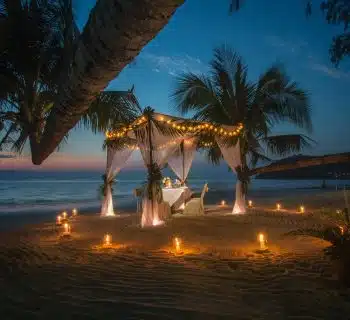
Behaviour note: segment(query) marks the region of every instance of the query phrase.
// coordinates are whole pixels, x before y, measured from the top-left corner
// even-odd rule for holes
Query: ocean
[[[99,213],[101,201],[98,189],[102,182],[102,176],[103,172],[91,171],[80,172],[76,171],[69,171],[65,172],[59,171],[54,172],[34,171],[0,171],[0,220],[4,221],[5,217],[16,222],[18,215],[26,215],[28,220],[33,216],[48,215],[50,212],[50,217],[58,212],[75,208],[82,211]],[[234,201],[234,185],[236,180],[235,175],[224,166],[215,167],[197,164],[192,167],[188,180],[188,186],[195,192],[199,192],[206,182],[209,186],[209,191],[206,203],[216,203],[224,193],[226,201]],[[133,190],[143,184],[146,178],[146,173],[144,168],[138,169],[126,169],[117,175],[113,193],[115,210],[125,212],[136,212],[136,200],[133,195]],[[319,189],[322,180],[263,180],[253,179],[250,188],[250,193],[255,197],[268,197],[272,195],[281,198],[284,193],[309,190],[308,192]],[[327,187],[335,190],[336,186],[341,189],[345,185],[350,185],[350,181],[340,180],[327,181]],[[162,175],[176,178],[169,170],[165,169]],[[0,227],[4,228],[4,223]]]

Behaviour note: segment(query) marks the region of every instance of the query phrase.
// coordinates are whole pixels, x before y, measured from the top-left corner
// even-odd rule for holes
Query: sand
[[[243,216],[224,215],[232,209],[210,206],[205,217],[176,217],[163,226],[146,229],[140,229],[137,215],[127,215],[117,218],[101,218],[97,216],[79,216],[72,221],[72,234],[70,239],[60,239],[61,230],[50,223],[29,226],[15,232],[0,234],[0,309],[1,319],[349,319],[350,309],[350,292],[339,288],[330,263],[322,254],[322,250],[328,243],[310,238],[286,238],[282,236],[286,231],[300,227],[318,225],[322,223],[319,219],[306,215],[273,212],[273,213],[253,211]],[[269,253],[261,254],[255,252],[259,247],[256,236],[260,232],[267,234]],[[101,246],[103,237],[107,233],[112,235],[113,245],[110,249]],[[181,252],[177,253],[173,244],[174,236],[181,240]]]

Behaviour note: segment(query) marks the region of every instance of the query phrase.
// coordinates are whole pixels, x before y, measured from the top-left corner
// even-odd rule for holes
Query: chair
[[[208,184],[206,183],[203,188],[201,194],[199,198],[193,198],[187,203],[183,212],[184,215],[204,215],[204,198],[205,194],[208,190]]]

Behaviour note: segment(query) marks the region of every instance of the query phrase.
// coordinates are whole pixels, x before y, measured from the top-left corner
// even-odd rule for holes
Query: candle
[[[248,207],[252,208],[253,203],[252,200],[249,200],[248,203]]]
[[[64,228],[63,235],[70,235],[71,229],[71,228],[69,223],[64,223]]]
[[[281,208],[281,204],[277,203],[276,205],[276,209],[279,211]]]
[[[57,225],[61,225],[62,221],[62,218],[59,214],[56,219],[56,223]]]
[[[178,254],[181,250],[181,240],[177,237],[176,238],[175,236],[174,241],[175,250]]]
[[[222,200],[221,202],[221,206],[225,206],[226,204],[225,200]]]
[[[78,212],[77,213],[77,209],[74,208],[72,211],[73,216],[76,216]]]
[[[261,250],[265,250],[267,249],[266,242],[267,242],[263,233],[259,233],[258,236],[258,240],[260,244],[260,248]]]
[[[304,206],[300,206],[300,212],[303,213],[305,212],[305,207]]]
[[[112,238],[110,234],[106,234],[104,237],[104,245],[106,246],[110,246],[112,241]]]
[[[63,219],[66,219],[67,217],[67,212],[65,211],[62,213]]]

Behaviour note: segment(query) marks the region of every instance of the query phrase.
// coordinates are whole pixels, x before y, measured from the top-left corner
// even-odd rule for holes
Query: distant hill
[[[308,167],[276,172],[265,173],[257,175],[255,179],[336,179],[346,179],[350,180],[350,163],[342,163],[340,164],[332,164],[316,166],[312,166]],[[303,155],[296,155],[273,162],[280,164],[292,163],[298,160],[301,160],[313,158],[313,156]]]

